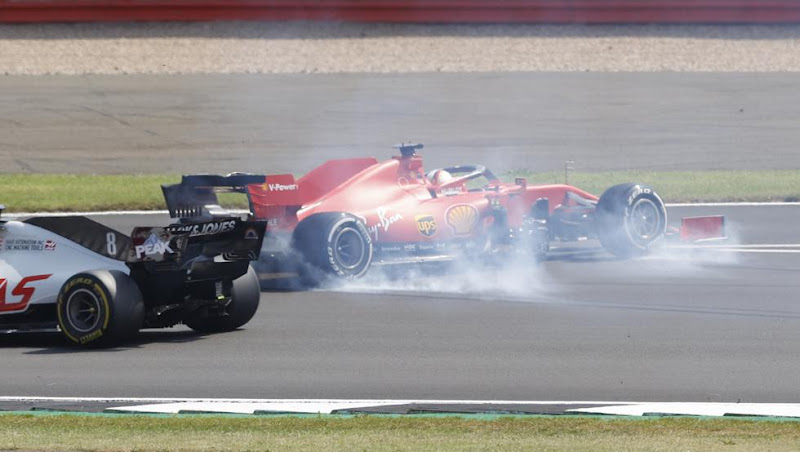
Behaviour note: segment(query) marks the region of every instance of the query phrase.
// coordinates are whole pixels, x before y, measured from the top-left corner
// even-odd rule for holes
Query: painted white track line
[[[114,398],[46,397],[0,397],[0,402],[66,402],[120,404],[104,411],[119,413],[151,413],[168,414],[191,413],[266,414],[273,413],[330,414],[340,410],[351,410],[359,408],[375,408],[383,406],[412,405],[436,405],[438,410],[445,409],[449,405],[486,405],[489,413],[493,405],[511,406],[517,405],[530,410],[536,406],[579,406],[565,409],[565,414],[601,414],[626,416],[665,415],[712,416],[747,416],[800,417],[800,403],[724,403],[589,401],[525,401],[481,400],[403,400],[381,399],[374,400],[330,399],[222,399]]]
[[[681,245],[673,246],[672,248],[712,249],[741,248],[762,248],[766,249],[775,248],[800,248],[800,243],[796,244],[735,244],[737,245],[729,244],[707,245]]]
[[[129,211],[97,211],[75,212],[17,212],[3,213],[3,218],[19,218],[37,216],[50,216],[54,217],[75,216],[113,216],[136,215],[142,216],[149,215],[169,215],[169,210],[131,210]],[[241,209],[232,209],[227,211],[236,215],[249,213],[249,210]]]
[[[706,416],[755,416],[800,417],[800,404],[751,404],[713,403],[645,403],[621,404],[613,402],[551,402],[533,401],[511,402],[489,401],[429,401],[423,400],[405,401],[399,400],[365,401],[308,401],[231,402],[182,402],[115,407],[106,409],[108,412],[175,414],[197,412],[227,413],[234,414],[288,413],[305,414],[333,414],[338,411],[401,405],[436,405],[439,410],[446,411],[447,405],[487,405],[487,412],[492,412],[491,405],[525,405],[529,410],[531,405],[603,405],[599,407],[567,409],[564,413],[577,414],[598,414],[632,416],[642,416],[649,414]]]
[[[753,249],[731,248],[726,248],[722,249],[718,249],[714,250],[720,252],[743,253],[755,253],[778,254],[793,254],[800,253],[800,249]]]
[[[722,416],[760,416],[783,417],[800,417],[800,404],[736,403],[644,403],[625,405],[608,406],[593,408],[568,409],[566,413],[583,414],[597,414],[631,416],[658,415]]]
[[[373,403],[341,401],[309,401],[291,402],[271,401],[269,402],[178,402],[172,403],[114,407],[106,409],[105,412],[126,413],[139,413],[172,414],[207,412],[230,414],[285,413],[302,414],[333,414],[338,411],[370,407],[376,407],[407,404],[403,401],[377,401]]]
[[[164,398],[156,397],[152,398],[134,397],[56,397],[34,396],[0,396],[0,402],[40,402],[44,401],[57,402],[96,402],[111,403],[118,402],[122,403],[167,402],[171,403],[178,402],[213,402],[236,403],[353,403],[365,404],[380,403],[402,404],[421,403],[432,404],[436,403],[463,404],[556,404],[562,405],[567,404],[581,405],[592,404],[635,404],[643,402],[621,401],[617,402],[605,401],[536,401],[502,400],[416,399],[261,399],[239,398]]]
[[[359,408],[417,404],[436,405],[568,405],[603,405],[616,402],[528,401],[490,400],[436,400],[348,399],[228,399],[196,398],[177,399],[161,398],[114,398],[50,397],[7,397],[0,397],[0,406],[4,402],[57,402],[121,404],[104,410],[108,412],[173,414],[199,412],[242,414],[269,413],[330,414],[336,411]],[[626,405],[637,402],[618,402]]]
[[[766,206],[769,207],[800,206],[800,202],[728,202],[730,203],[722,202],[709,202],[707,203],[665,203],[665,207],[762,207]]]
[[[110,211],[65,212],[14,212],[4,213],[4,217],[56,216],[110,216],[133,215],[164,215],[168,214],[168,210],[143,210],[115,211]],[[734,202],[728,203],[721,202],[717,203],[665,203],[666,207],[757,207],[766,206],[771,207],[800,206],[800,202]],[[236,214],[242,214],[250,212],[246,210],[231,210],[230,212]]]
[[[747,253],[785,253],[787,254],[800,253],[800,244],[719,244],[713,245],[690,244],[686,245],[672,245],[668,246],[669,249],[686,250],[692,250],[720,252]]]
[[[37,216],[52,216],[56,217],[71,216],[112,216],[135,215],[167,215],[170,213],[166,210],[131,210],[129,211],[96,211],[74,212],[4,212],[3,217],[19,218]]]

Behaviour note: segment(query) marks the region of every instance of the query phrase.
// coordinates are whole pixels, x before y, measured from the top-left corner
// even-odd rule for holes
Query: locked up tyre
[[[643,184],[627,183],[611,187],[602,194],[597,203],[595,213],[596,233],[601,243],[606,250],[619,257],[634,257],[646,254],[665,236],[667,221],[666,209],[662,200],[652,187]]]
[[[63,334],[71,341],[77,344],[89,346],[112,346],[135,335],[143,325],[145,312],[141,293],[135,281],[129,276],[119,271],[97,270],[75,274],[62,285],[57,298],[57,314],[58,324]]]
[[[231,301],[219,315],[212,315],[186,320],[186,325],[196,331],[203,333],[216,333],[232,331],[244,325],[252,319],[258,308],[260,300],[260,284],[256,272],[252,266],[248,266],[248,272],[233,281],[231,291]]]
[[[292,238],[292,246],[304,261],[301,271],[301,277],[308,286],[319,282],[326,277],[333,277],[345,279],[362,277],[371,265],[373,253],[373,244],[366,226],[356,217],[350,214],[338,212],[326,212],[312,215],[302,220],[295,229]]]

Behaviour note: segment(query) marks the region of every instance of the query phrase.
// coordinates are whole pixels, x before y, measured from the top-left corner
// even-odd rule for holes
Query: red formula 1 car
[[[311,282],[329,276],[349,278],[363,276],[373,264],[425,262],[458,259],[474,259],[511,253],[526,255],[534,262],[545,257],[552,241],[573,241],[596,237],[608,252],[623,258],[643,255],[670,233],[695,240],[724,236],[724,217],[699,217],[685,220],[681,230],[668,230],[665,206],[658,194],[648,185],[633,183],[612,186],[599,197],[569,185],[531,185],[521,178],[512,183],[501,182],[491,171],[480,165],[455,166],[424,172],[422,157],[416,153],[422,144],[398,145],[400,155],[382,163],[372,158],[330,160],[296,180],[292,175],[268,175],[263,184],[253,184],[241,188],[249,193],[252,215],[269,221],[258,270],[261,276],[299,273]]]

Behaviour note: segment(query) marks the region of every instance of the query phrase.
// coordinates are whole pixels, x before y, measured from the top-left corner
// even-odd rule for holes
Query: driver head
[[[435,185],[440,185],[444,184],[453,180],[453,176],[449,172],[442,169],[437,169],[439,170],[434,170],[430,172],[427,176],[430,182]]]

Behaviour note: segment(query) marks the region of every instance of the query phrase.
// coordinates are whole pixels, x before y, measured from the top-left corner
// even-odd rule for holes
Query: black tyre
[[[215,333],[232,331],[244,325],[252,319],[258,309],[260,298],[260,284],[255,270],[250,266],[248,272],[242,276],[234,280],[231,292],[231,302],[227,307],[224,315],[204,317],[187,320],[186,325],[196,331],[204,333]]]
[[[549,241],[547,225],[547,218],[540,216],[538,211],[531,209],[530,215],[524,218],[520,227],[512,229],[508,224],[508,211],[504,208],[496,208],[492,210],[493,221],[489,229],[485,246],[479,248],[480,252],[472,256],[468,255],[463,257],[473,262],[498,249],[510,249],[512,254],[532,263],[536,264],[545,260],[549,247]],[[494,264],[505,265],[507,256],[505,252],[501,261],[492,260]]]
[[[96,270],[77,274],[68,279],[60,289],[57,301],[57,314],[59,327],[65,336],[72,342],[83,345],[100,346],[109,346],[114,345],[136,334],[143,324],[145,311],[141,293],[134,280],[120,271]]]
[[[551,232],[549,228],[549,200],[546,198],[539,198],[531,207],[529,218],[524,221],[525,230],[528,235],[528,240],[525,246],[531,251],[535,262],[539,263],[545,261],[550,248],[550,240]]]
[[[665,233],[667,224],[667,218],[665,206],[659,195],[649,186],[641,184],[628,183],[614,186],[606,190],[599,199],[596,208],[595,218],[597,235],[604,248],[613,254],[620,257],[631,257],[643,255],[650,251],[654,245],[662,239]]]
[[[373,252],[373,244],[366,226],[357,218],[351,214],[336,212],[313,214],[299,223],[295,229],[292,239],[292,246],[301,256],[307,265],[302,272],[304,277],[309,283],[326,276],[333,276],[341,278],[357,278],[363,276],[369,268],[372,260]]]
[[[548,253],[550,249],[549,238],[549,231],[545,221],[539,220],[526,220],[523,224],[522,234],[525,234],[521,240],[522,250],[525,254],[529,256],[534,263],[539,263],[544,262],[547,258]]]

